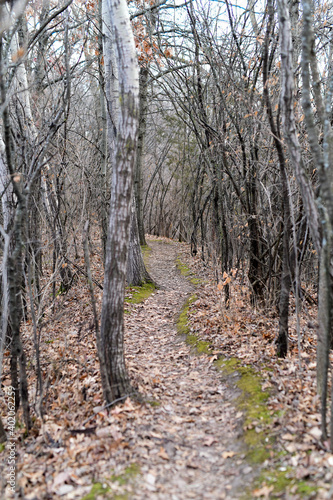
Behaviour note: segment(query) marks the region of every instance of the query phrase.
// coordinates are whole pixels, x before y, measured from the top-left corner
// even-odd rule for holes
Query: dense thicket
[[[126,194],[127,218],[131,215],[130,258],[109,251],[119,235],[116,230],[107,235],[111,191],[115,193],[110,176],[119,163],[119,117],[123,111],[119,50],[112,23],[107,16],[108,2],[55,1],[0,2],[0,79],[1,101],[0,154],[2,288],[1,365],[5,349],[10,348],[12,386],[18,391],[17,406],[22,402],[27,429],[30,421],[24,350],[20,336],[20,322],[27,317],[32,319],[36,350],[37,394],[42,395],[43,375],[39,363],[39,343],[45,309],[57,310],[56,297],[70,288],[76,272],[87,273],[78,263],[81,235],[87,219],[100,235],[102,246],[101,260],[110,268],[110,262],[123,259],[129,283],[139,284],[149,281],[138,246],[145,243],[145,232],[190,242],[192,253],[215,266],[217,280],[224,280],[225,307],[231,298],[227,278],[233,271],[247,276],[253,308],[276,308],[279,319],[277,335],[277,356],[287,356],[289,303],[292,293],[299,311],[302,301],[319,301],[320,321],[318,336],[318,389],[322,397],[324,438],[327,391],[328,357],[331,339],[333,184],[332,103],[332,12],[327,3],[308,0],[287,2],[267,0],[265,4],[249,1],[246,8],[213,1],[175,4],[167,0],[160,2],[129,2],[129,8],[139,64],[140,117],[134,139],[120,147],[134,149],[133,198]],[[129,388],[127,380],[123,390],[110,391],[118,398]],[[43,411],[42,401],[35,411]]]

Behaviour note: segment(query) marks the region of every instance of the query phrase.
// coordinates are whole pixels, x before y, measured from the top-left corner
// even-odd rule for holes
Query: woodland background
[[[309,329],[317,332],[316,376],[321,416],[320,446],[333,450],[333,426],[329,355],[332,342],[333,146],[332,119],[333,73],[332,6],[322,0],[245,2],[238,5],[225,1],[175,2],[164,0],[157,2],[131,1],[128,5],[139,67],[138,126],[132,151],[133,197],[127,196],[126,205],[131,221],[128,262],[123,255],[128,285],[148,286],[152,281],[144,265],[140,247],[146,245],[145,233],[189,243],[191,255],[212,269],[226,315],[232,304],[232,282],[239,277],[248,289],[248,306],[255,312],[276,311],[278,326],[272,357],[288,358],[290,345],[290,300],[295,314],[292,329],[296,353],[301,361],[303,341]],[[101,280],[91,275],[89,255],[102,273],[110,258],[107,247],[112,172],[116,172],[120,133],[115,118],[125,112],[121,83],[122,60],[113,37],[112,2],[71,0],[66,2],[48,0],[25,2],[0,2],[0,81],[1,103],[0,155],[2,298],[0,368],[17,392],[16,411],[21,411],[27,432],[32,426],[31,417],[44,418],[45,371],[39,360],[44,328],[63,310],[59,304],[81,276],[88,277],[94,314],[93,327],[113,356],[106,357],[108,376],[117,381],[109,394],[102,379],[105,400],[109,403],[128,394],[129,382],[126,372],[108,360],[119,357],[122,366],[124,351],[114,351],[114,340],[123,337],[123,291],[112,302],[119,313],[119,330],[108,347],[102,310],[101,338],[92,284],[103,289]],[[26,346],[21,334],[28,324],[33,338],[36,386],[28,387]],[[318,318],[301,324],[301,309],[319,305]],[[97,238],[101,243],[98,257],[93,243]],[[0,421],[0,439],[5,439],[5,428]],[[108,282],[104,280],[104,297],[107,297]],[[122,239],[121,230],[112,237]]]

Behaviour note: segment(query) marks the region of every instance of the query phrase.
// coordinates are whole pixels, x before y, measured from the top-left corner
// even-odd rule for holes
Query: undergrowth
[[[281,498],[287,491],[298,495],[298,498],[315,498],[318,487],[309,481],[295,479],[295,473],[292,469],[284,467],[281,459],[279,462],[279,454],[274,448],[275,442],[271,429],[274,416],[267,405],[270,393],[262,390],[263,379],[250,364],[242,364],[241,360],[235,357],[227,358],[222,356],[213,362],[219,371],[228,376],[238,374],[235,384],[239,391],[239,394],[235,401],[236,408],[243,413],[243,434],[242,438],[246,448],[245,455],[248,462],[255,467],[261,467],[261,472],[259,476],[247,489],[243,499],[257,498],[261,488],[269,494],[269,498]],[[177,327],[179,334],[186,335],[186,342],[193,347],[198,354],[213,355],[213,350],[209,342],[200,340],[198,336],[191,331],[189,320],[189,312],[191,304],[197,300],[197,296],[193,295],[185,303],[178,318]],[[193,282],[193,273],[177,258],[177,266],[182,275]],[[275,459],[275,467],[268,469],[269,459]],[[251,495],[254,490],[256,495]]]

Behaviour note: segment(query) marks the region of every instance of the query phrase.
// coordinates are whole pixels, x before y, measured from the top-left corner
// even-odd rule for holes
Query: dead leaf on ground
[[[264,485],[262,488],[254,490],[252,493],[254,497],[258,498],[262,497],[267,498],[269,498],[270,493],[274,490],[274,486],[270,486]]]
[[[169,456],[168,455],[163,447],[161,447],[159,452],[158,455],[160,457],[165,460],[169,460]]]

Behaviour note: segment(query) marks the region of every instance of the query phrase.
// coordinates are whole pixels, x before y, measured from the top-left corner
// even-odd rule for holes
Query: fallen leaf
[[[314,438],[319,440],[321,438],[322,434],[322,433],[319,427],[314,427],[310,429],[308,433]]]
[[[200,467],[200,464],[198,462],[194,461],[191,461],[186,464],[188,468],[197,469],[201,468]]]
[[[262,488],[254,490],[252,493],[254,497],[258,498],[262,497],[267,498],[269,498],[269,494],[274,490],[274,486],[270,486],[264,485]]]
[[[165,460],[169,460],[169,456],[168,455],[163,447],[161,447],[159,452],[158,455],[159,456]]]
[[[287,433],[281,436],[281,437],[283,440],[292,441],[296,439],[296,436],[289,433]]]
[[[204,441],[203,444],[204,446],[208,446],[208,447],[212,446],[213,443],[217,442],[217,439],[213,436],[207,436]]]

